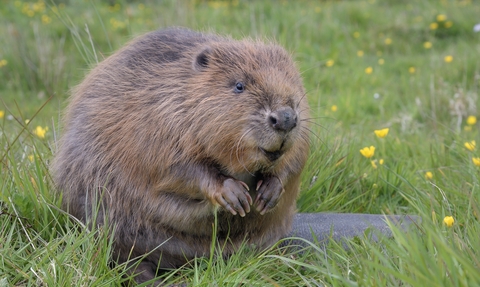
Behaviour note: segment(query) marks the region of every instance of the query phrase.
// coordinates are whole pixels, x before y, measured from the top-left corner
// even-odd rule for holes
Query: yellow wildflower
[[[0,110],[0,119],[3,119],[5,114],[6,113],[2,110]]]
[[[0,68],[7,65],[8,61],[4,59],[0,60]]]
[[[432,43],[428,41],[427,41],[423,43],[423,47],[426,49],[430,49],[432,47]]]
[[[229,2],[225,1],[208,1],[208,6],[209,6],[215,9],[224,8],[228,8],[229,4]]]
[[[384,159],[380,159],[379,162],[380,165],[383,165],[384,163]]]
[[[36,2],[38,3],[33,3],[32,8],[35,12],[43,12],[45,9],[45,3],[41,1]]]
[[[475,166],[480,167],[480,158],[478,157],[472,157],[472,162],[473,162]]]
[[[412,66],[411,68],[410,66],[408,70],[410,74],[414,74],[416,71],[415,67]]]
[[[383,58],[381,58],[378,60],[378,64],[381,65],[385,64],[383,63],[385,62]]]
[[[388,45],[392,44],[392,39],[390,38],[386,38],[384,42],[385,42],[386,45]]]
[[[428,181],[429,180],[433,178],[433,173],[429,171],[425,173],[425,177]]]
[[[380,138],[383,138],[387,136],[389,131],[389,128],[383,128],[385,129],[378,130],[374,130],[375,135]]]
[[[438,27],[438,23],[434,22],[430,24],[429,27],[431,30],[436,30]]]
[[[375,147],[373,146],[369,146],[371,147],[364,147],[364,148],[360,150],[360,152],[363,156],[367,158],[371,158],[374,154],[375,150]]]
[[[453,61],[453,56],[449,55],[448,55],[444,57],[444,61],[447,63],[449,63]]]
[[[436,16],[436,20],[439,22],[442,22],[446,20],[447,18],[447,16],[443,14],[440,14]]]
[[[443,221],[446,226],[449,227],[453,226],[455,220],[454,219],[452,216],[446,216]]]
[[[359,38],[360,37],[360,33],[357,31],[353,33],[353,37],[355,38]]]
[[[365,71],[366,74],[371,74],[373,72],[373,68],[369,66],[369,67],[366,68]]]
[[[330,67],[334,65],[334,60],[330,59],[328,60],[327,60],[325,65],[328,67]]]
[[[465,142],[464,145],[469,151],[474,151],[476,147],[476,143],[475,140],[473,140],[469,142]]]
[[[38,137],[43,139],[44,137],[45,139],[45,136],[47,129],[45,128],[40,127],[42,126],[37,126],[34,132],[33,133],[38,136]]]
[[[360,51],[357,51],[357,56],[359,57],[363,57],[364,53],[362,50],[358,50]]]
[[[43,24],[49,24],[51,22],[51,18],[47,15],[46,14],[42,15],[41,19]]]
[[[464,125],[464,130],[468,132],[472,130],[472,126],[467,126],[469,125],[465,126]]]
[[[378,186],[375,182],[372,186],[373,189],[377,189],[378,187]]]
[[[372,160],[371,163],[372,167],[375,169],[377,169],[376,160]]]
[[[336,112],[338,108],[336,105],[332,105],[331,107],[331,111],[334,112]]]
[[[476,124],[477,121],[476,116],[471,115],[470,117],[469,115],[466,121],[467,124],[471,126]]]
[[[447,28],[447,29],[453,26],[453,22],[452,21],[449,21],[445,22],[445,28]]]
[[[35,161],[34,160],[34,155],[29,155],[28,158],[30,161],[31,162]]]

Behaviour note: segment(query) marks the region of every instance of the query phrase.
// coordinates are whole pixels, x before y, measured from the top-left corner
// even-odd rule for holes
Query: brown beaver
[[[121,262],[149,253],[137,268],[137,282],[153,279],[158,268],[178,267],[194,257],[209,254],[217,216],[216,239],[224,247],[224,255],[231,254],[244,240],[260,248],[268,247],[287,234],[291,227],[300,180],[300,174],[307,158],[309,146],[308,128],[305,123],[308,116],[308,107],[301,78],[289,54],[280,46],[252,40],[238,40],[176,28],[170,28],[149,33],[138,38],[99,64],[73,92],[64,120],[64,130],[52,167],[54,180],[59,190],[63,191],[63,206],[69,213],[86,223],[107,224],[114,228],[114,256]]]

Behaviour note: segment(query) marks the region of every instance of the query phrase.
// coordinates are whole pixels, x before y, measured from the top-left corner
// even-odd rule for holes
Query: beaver
[[[137,283],[154,278],[158,269],[176,268],[195,257],[209,254],[213,239],[219,243],[225,256],[233,253],[244,242],[259,248],[269,247],[290,231],[295,210],[301,174],[309,152],[308,106],[301,77],[290,54],[276,43],[250,39],[238,40],[213,34],[197,32],[182,28],[169,28],[148,33],[135,39],[97,65],[72,92],[63,120],[63,132],[51,168],[56,188],[63,193],[62,208],[85,223],[111,226],[114,242],[114,258],[121,263],[133,258],[142,257],[135,271]]]

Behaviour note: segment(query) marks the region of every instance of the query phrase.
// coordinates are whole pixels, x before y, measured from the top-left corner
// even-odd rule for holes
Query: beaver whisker
[[[254,129],[254,127],[250,127],[252,128],[247,129],[242,135],[235,145],[235,153],[237,161],[239,162],[247,173],[253,176],[254,176],[254,173],[250,172],[248,169],[241,160],[239,155],[240,145],[244,137],[250,132]],[[233,148],[232,151],[233,153]]]
[[[305,91],[299,100],[296,104],[296,109],[297,109],[299,108],[301,103],[307,95],[307,91],[306,93]]]
[[[302,129],[306,129],[307,131],[313,135],[323,144],[325,144],[325,142],[314,132],[308,127],[304,126],[302,126]]]
[[[321,128],[325,129],[325,126],[317,122],[310,119],[302,119],[301,122],[306,122],[310,124],[313,124]]]

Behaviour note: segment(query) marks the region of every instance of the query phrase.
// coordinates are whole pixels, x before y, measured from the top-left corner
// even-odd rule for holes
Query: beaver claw
[[[281,195],[284,191],[281,180],[277,177],[272,176],[272,177],[265,178],[257,183],[257,196],[254,205],[256,206],[256,210],[262,215],[276,206],[279,200]]]
[[[250,212],[250,205],[252,205],[252,199],[248,191],[248,186],[244,182],[235,180],[230,177],[223,182],[223,186],[221,187],[220,192],[216,193],[215,198],[218,204],[227,210],[234,215],[238,214],[243,217]]]

